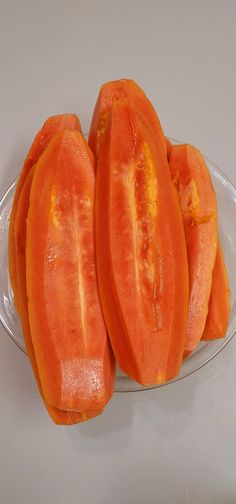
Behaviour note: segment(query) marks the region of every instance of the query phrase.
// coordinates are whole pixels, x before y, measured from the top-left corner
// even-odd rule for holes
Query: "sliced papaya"
[[[32,167],[26,178],[19,196],[15,220],[15,232],[16,254],[15,260],[17,277],[18,281],[17,286],[17,291],[19,303],[19,312],[27,351],[39,390],[48,412],[53,420],[57,424],[63,424],[67,425],[80,422],[93,417],[101,413],[100,410],[92,412],[70,412],[64,411],[48,406],[43,395],[42,387],[40,381],[39,374],[36,362],[34,350],[31,337],[28,314],[28,303],[26,287],[26,223],[28,214],[30,190],[35,167]]]
[[[63,115],[58,115],[50,117],[44,124],[40,131],[37,134],[28,153],[19,177],[13,202],[10,219],[9,234],[9,271],[11,283],[13,289],[15,306],[18,307],[19,302],[17,294],[17,283],[15,259],[16,255],[15,248],[15,229],[14,227],[18,201],[25,180],[29,172],[37,161],[54,134],[65,129],[76,130],[81,130],[79,119],[75,114],[65,114]]]
[[[166,141],[163,133],[159,119],[153,106],[143,91],[133,80],[127,79],[122,79],[114,81],[108,82],[101,87],[95,107],[91,123],[89,137],[89,144],[97,160],[98,159],[103,137],[113,102],[126,99],[127,98],[132,101],[138,112],[146,117],[155,133],[165,154],[167,151]]]
[[[183,218],[187,248],[189,269],[190,295],[185,345],[185,356],[195,349],[202,336],[206,321],[212,282],[212,275],[215,262],[217,245],[217,207],[215,194],[210,175],[203,157],[197,149],[190,145],[172,145],[171,153],[169,163],[172,179],[179,195],[179,200]]]
[[[188,303],[188,266],[183,224],[177,196],[171,180],[166,157],[153,130],[138,112],[136,106],[129,100],[118,100],[113,102],[111,113],[106,127],[98,161],[96,188],[95,220],[96,226],[96,248],[99,290],[104,316],[115,355],[120,368],[128,375],[141,384],[148,385],[161,383],[177,375],[182,360]]]
[[[213,271],[211,292],[206,323],[202,338],[204,340],[210,340],[222,338],[225,336],[229,322],[230,312],[230,292],[228,276],[223,253],[220,243],[218,243],[216,258]]]
[[[114,360],[103,319],[98,296],[95,261],[94,240],[94,201],[95,181],[94,170],[89,149],[80,132],[65,131],[55,135],[37,162],[30,191],[30,200],[27,224],[26,251],[26,278],[30,331],[42,390],[47,405],[66,411],[91,412],[102,410],[112,395],[114,380]]]

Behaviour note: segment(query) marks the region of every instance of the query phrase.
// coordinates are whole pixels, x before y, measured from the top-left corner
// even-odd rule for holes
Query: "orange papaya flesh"
[[[27,155],[18,180],[15,193],[11,212],[9,230],[9,271],[11,283],[13,289],[15,306],[18,307],[17,283],[15,259],[16,255],[15,250],[15,231],[14,227],[15,219],[19,197],[26,178],[31,169],[37,161],[54,134],[65,129],[77,130],[77,129],[81,131],[80,123],[78,117],[73,114],[66,114],[60,115],[53,116],[47,119],[43,126],[37,134],[33,142]]]
[[[22,326],[27,351],[38,387],[41,395],[49,414],[55,423],[66,425],[77,423],[93,417],[101,413],[101,411],[87,412],[69,412],[60,410],[47,405],[43,393],[35,357],[35,354],[32,342],[29,323],[28,312],[28,303],[26,287],[26,232],[26,224],[28,213],[30,191],[35,167],[33,167],[28,174],[23,185],[18,201],[17,209],[15,219],[16,256],[15,260],[18,283],[17,284],[18,296],[19,304],[18,308]]]
[[[94,154],[96,159],[98,159],[104,133],[111,109],[113,103],[120,100],[128,99],[133,102],[137,112],[145,116],[149,122],[155,133],[166,156],[167,148],[166,142],[159,119],[153,106],[143,91],[133,80],[127,79],[120,79],[120,80],[108,82],[101,87],[95,107],[91,123],[88,143]]]
[[[195,349],[202,336],[206,321],[212,282],[212,275],[216,256],[217,242],[217,207],[215,194],[210,175],[204,159],[198,150],[192,146],[187,145],[172,145],[171,153],[169,163],[171,176],[179,196],[179,200],[183,218],[187,248],[189,269],[190,296],[186,335],[184,350],[186,356]]]
[[[111,113],[105,131],[98,162],[96,189],[95,219],[96,225],[96,249],[99,290],[104,316],[115,355],[120,368],[137,382],[145,385],[158,384],[174,377],[178,373],[182,359],[188,303],[188,269],[186,248],[182,218],[175,189],[171,181],[166,156],[156,135],[148,125],[148,118],[141,116],[131,100],[118,100],[113,102]]]
[[[229,322],[230,312],[230,292],[228,276],[223,253],[220,243],[218,242],[215,264],[213,271],[211,292],[208,309],[208,313],[204,330],[202,337],[203,340],[210,340],[222,338],[225,336]]]
[[[28,302],[28,308],[31,336],[44,397],[48,405],[67,411],[89,412],[103,409],[113,393],[114,375],[114,360],[103,319],[99,302],[97,287],[93,233],[94,221],[94,196],[95,184],[94,167],[91,162],[91,155],[88,147],[80,132],[65,131],[54,136],[40,158],[36,166],[30,193],[30,200],[27,224],[26,253],[26,278]]]

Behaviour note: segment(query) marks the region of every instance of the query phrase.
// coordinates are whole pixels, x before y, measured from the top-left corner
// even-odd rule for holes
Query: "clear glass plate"
[[[218,169],[214,163],[205,157],[208,166],[210,170],[217,197],[219,213],[219,223],[220,237],[224,253],[229,275],[231,292],[231,317],[226,337],[224,339],[201,343],[193,354],[183,361],[179,375],[175,380],[157,386],[162,387],[168,384],[184,378],[190,375],[198,370],[209,362],[224,348],[234,335],[236,328],[236,260],[235,256],[236,244],[236,190],[231,183],[222,172]],[[1,245],[0,250],[0,321],[8,334],[19,348],[26,354],[24,340],[19,319],[14,307],[13,300],[13,296],[8,271],[8,238],[9,218],[16,185],[15,180],[3,197],[0,203],[0,241]],[[157,387],[143,387],[130,379],[117,370],[115,389],[118,392],[138,391]]]

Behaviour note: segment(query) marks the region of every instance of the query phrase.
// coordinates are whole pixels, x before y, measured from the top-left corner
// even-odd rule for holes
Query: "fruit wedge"
[[[32,167],[26,178],[19,196],[15,218],[15,233],[16,255],[15,259],[17,279],[17,291],[19,303],[19,314],[21,321],[27,351],[39,390],[49,414],[56,424],[71,424],[80,422],[97,415],[102,412],[99,410],[95,412],[70,412],[64,411],[48,406],[44,398],[35,357],[35,354],[32,342],[28,314],[28,302],[26,288],[26,225],[28,213],[30,191],[35,167]]]
[[[142,90],[133,80],[127,79],[121,79],[115,81],[107,82],[101,87],[94,111],[91,124],[89,136],[89,144],[94,154],[96,159],[98,159],[104,134],[111,109],[113,103],[120,100],[128,99],[132,101],[138,113],[144,115],[152,128],[159,141],[165,155],[167,151],[166,141],[161,126],[160,122],[154,108]]]
[[[26,277],[30,331],[41,385],[46,403],[60,410],[83,412],[91,412],[102,410],[112,395],[114,379],[114,361],[102,315],[98,296],[95,263],[94,240],[94,200],[95,182],[94,169],[88,147],[80,132],[65,131],[55,135],[43,153],[36,165],[30,193],[30,201],[27,224],[26,253]]]
[[[216,199],[209,172],[203,157],[197,149],[189,144],[184,145],[172,145],[171,153],[169,163],[171,176],[179,195],[179,200],[183,218],[187,248],[188,255],[190,290],[190,296],[185,345],[185,356],[195,349],[202,336],[205,326],[211,289],[213,268],[215,263],[217,245],[218,241],[217,218],[217,210]]]
[[[204,340],[211,340],[221,338],[225,336],[229,322],[230,312],[230,293],[228,277],[222,249],[218,243],[216,258],[213,272],[211,292],[206,323],[202,338]]]
[[[44,124],[43,126],[36,136],[24,162],[17,185],[12,208],[11,212],[9,232],[9,269],[11,284],[13,289],[15,306],[18,307],[19,301],[17,294],[17,283],[15,259],[16,255],[15,246],[15,230],[14,225],[18,202],[19,197],[26,178],[31,169],[37,161],[54,134],[65,129],[74,130],[81,130],[79,119],[75,114],[65,114],[63,115],[58,115],[50,117]]]
[[[120,368],[136,381],[145,385],[159,384],[174,377],[178,373],[183,353],[188,301],[188,266],[183,224],[177,196],[170,177],[166,156],[151,127],[137,111],[137,107],[129,100],[118,100],[113,102],[111,113],[107,123],[98,162],[96,192],[96,246],[99,290],[104,316],[115,355]]]

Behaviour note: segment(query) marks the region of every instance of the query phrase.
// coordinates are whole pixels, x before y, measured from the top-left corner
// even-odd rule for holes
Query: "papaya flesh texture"
[[[96,248],[99,290],[104,316],[115,355],[121,369],[136,381],[144,385],[163,383],[177,375],[182,360],[188,302],[188,269],[186,248],[182,218],[175,189],[171,181],[166,155],[148,122],[137,111],[137,107],[129,100],[115,100],[113,104],[110,116],[107,123],[98,162],[96,188],[95,218],[96,226]]]
[[[94,169],[88,147],[79,131],[65,131],[55,135],[37,163],[31,187],[26,238],[26,281],[28,301],[28,311],[31,336],[42,389],[45,400],[48,405],[61,410],[93,413],[102,410],[112,395],[114,380],[114,361],[102,315],[98,296],[95,263],[93,228],[94,224],[94,198],[95,182]]]
[[[26,178],[29,172],[35,164],[55,133],[56,133],[65,129],[74,130],[81,130],[79,119],[75,114],[65,114],[63,115],[58,115],[48,118],[36,136],[27,155],[17,183],[10,219],[9,234],[9,273],[14,296],[15,307],[18,308],[17,283],[16,268],[15,259],[16,255],[15,246],[15,230],[14,225],[18,202],[19,197]]]
[[[217,245],[217,207],[215,194],[210,175],[203,157],[197,149],[190,145],[172,145],[171,153],[169,163],[171,176],[179,196],[179,200],[183,218],[188,257],[189,271],[190,296],[186,335],[184,350],[186,355],[192,352],[196,347],[202,336],[206,321],[212,282],[212,275],[215,262]]]
[[[28,214],[30,190],[35,167],[32,167],[27,176],[24,183],[19,196],[15,218],[15,233],[16,255],[15,259],[17,278],[17,292],[19,303],[18,307],[27,351],[38,387],[41,395],[49,414],[55,423],[67,425],[77,423],[93,417],[101,413],[100,410],[92,412],[69,412],[48,406],[44,398],[35,356],[35,354],[32,342],[28,314],[28,303],[26,287],[26,223]]]
[[[222,338],[225,336],[229,322],[230,312],[230,292],[228,276],[223,253],[220,243],[218,244],[215,263],[213,271],[211,292],[206,323],[202,338],[204,340],[210,340]]]
[[[104,134],[111,109],[113,103],[120,100],[128,99],[132,101],[138,112],[146,117],[154,131],[154,133],[157,137],[160,144],[160,147],[166,155],[167,151],[167,146],[160,122],[155,110],[151,103],[143,91],[133,80],[127,79],[121,79],[115,81],[107,82],[101,87],[95,107],[91,123],[88,143],[95,156],[96,159],[98,159]]]

